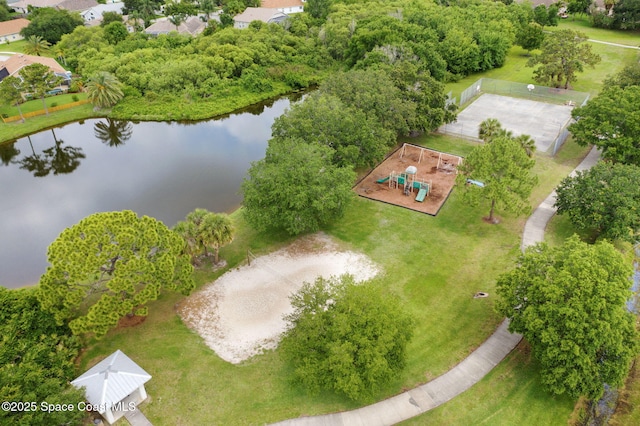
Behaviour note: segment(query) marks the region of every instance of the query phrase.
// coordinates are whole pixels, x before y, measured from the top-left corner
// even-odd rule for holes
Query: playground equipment
[[[431,152],[432,156],[437,153],[438,157],[438,162],[436,168],[441,171],[448,173],[457,172],[457,168],[462,162],[462,158],[444,153],[432,150],[411,144],[404,143],[400,151],[399,159],[401,159],[405,156],[407,147],[414,148],[419,150],[418,163],[419,165],[421,161],[425,152],[426,152],[428,156]],[[444,154],[445,158],[443,158],[443,154]]]
[[[429,194],[431,186],[431,181],[416,178],[417,172],[417,168],[414,166],[410,166],[403,172],[398,172],[393,171],[386,177],[376,180],[377,183],[388,183],[390,189],[397,189],[401,187],[406,195],[413,193],[414,189],[418,191],[415,201],[423,202],[425,198]]]
[[[486,185],[482,182],[470,179],[468,179],[465,181],[469,184],[472,184],[482,188]]]

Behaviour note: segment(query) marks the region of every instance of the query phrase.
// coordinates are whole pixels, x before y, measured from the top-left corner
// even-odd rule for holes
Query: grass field
[[[636,47],[640,47],[640,31],[630,31],[610,30],[592,27],[589,21],[589,18],[585,16],[573,16],[571,17],[560,21],[558,27],[545,27],[545,30],[554,31],[561,29],[571,29],[585,33],[588,38],[607,42],[621,44]]]
[[[416,322],[415,336],[410,345],[408,364],[401,378],[375,396],[382,399],[440,375],[465,357],[491,334],[501,319],[493,310],[493,298],[473,299],[472,295],[479,290],[493,294],[495,277],[511,266],[519,251],[520,235],[525,218],[504,217],[500,225],[494,226],[484,223],[481,218],[488,213],[488,204],[473,208],[464,205],[455,190],[436,218],[370,200],[355,199],[343,219],[327,230],[347,248],[363,252],[384,268],[384,275],[374,283],[400,296]],[[142,409],[154,424],[259,424],[307,414],[316,414],[354,408],[355,404],[331,394],[311,395],[287,382],[287,370],[276,350],[235,366],[222,361],[205,346],[201,338],[186,328],[174,313],[174,305],[181,297],[169,294],[150,306],[150,317],[137,328],[118,330],[92,345],[83,358],[82,368],[120,348],[154,376],[146,388],[153,399]],[[236,212],[233,216],[239,231],[235,242],[221,251],[231,268],[243,260],[248,247],[257,254],[273,250],[289,241],[285,236],[270,237],[253,232]],[[537,203],[576,165],[582,152],[576,149],[571,154],[554,159],[543,155],[538,157],[537,172],[542,182],[531,198]],[[473,148],[473,143],[439,135],[411,140],[439,150],[465,155]],[[571,411],[572,402],[555,400],[537,391],[539,415],[561,420]],[[208,282],[220,274],[201,273],[197,275],[200,283]],[[513,411],[524,415],[527,402],[523,400]],[[524,391],[510,397],[517,400],[530,397]],[[500,407],[485,407],[488,416]],[[532,381],[536,373],[525,372],[529,375]],[[564,149],[574,150],[569,143]],[[491,379],[500,380],[499,373]]]
[[[594,43],[590,43],[593,51],[601,56],[602,61],[593,68],[587,67],[583,73],[578,73],[576,82],[571,84],[571,89],[584,92],[588,92],[594,95],[600,91],[605,78],[621,69],[625,66],[633,63],[640,58],[640,50],[630,49]],[[454,83],[447,84],[446,92],[452,91],[452,95],[459,98],[461,92],[482,77],[511,81],[527,84],[532,83],[536,84],[533,78],[533,68],[525,66],[530,56],[525,50],[518,46],[513,46],[510,51],[505,66],[469,76]]]
[[[399,296],[416,323],[414,338],[410,344],[408,364],[401,377],[378,394],[375,399],[385,398],[438,376],[460,361],[491,334],[501,319],[493,310],[493,298],[475,299],[471,297],[477,290],[493,294],[496,275],[511,267],[518,253],[524,218],[502,217],[499,226],[489,225],[480,220],[490,211],[488,204],[473,208],[465,205],[455,190],[436,218],[365,199],[355,199],[343,218],[326,231],[346,248],[363,252],[383,267],[384,275],[373,283]],[[235,366],[224,362],[205,346],[201,338],[185,327],[175,313],[175,305],[182,296],[166,294],[149,306],[150,314],[144,323],[134,328],[114,330],[99,342],[91,342],[81,361],[80,370],[84,369],[120,348],[154,376],[146,388],[151,399],[141,409],[155,425],[219,424],[230,425],[261,424],[298,416],[324,413],[355,408],[356,404],[332,394],[311,395],[287,382],[288,371],[276,349]],[[524,344],[477,385],[449,403],[406,424],[565,424],[575,404],[571,399],[553,397],[541,389],[536,366]],[[531,205],[535,206],[575,167],[588,151],[569,140],[554,159],[542,153],[536,155],[537,163],[534,170],[540,180],[531,197]],[[290,241],[287,236],[258,234],[245,223],[239,211],[232,215],[238,231],[235,241],[220,252],[231,268],[241,264],[249,247],[256,254],[273,251]],[[592,44],[603,60],[596,68],[579,75],[573,89],[597,94],[605,77],[638,58],[638,51]],[[531,82],[532,69],[525,66],[528,57],[520,47],[513,47],[505,67],[468,78],[447,86],[455,95],[482,76],[526,83]],[[409,142],[423,144],[430,148],[465,156],[473,149],[474,143],[440,135],[429,135]],[[574,231],[562,217],[553,221],[547,233],[550,243],[557,244]],[[221,274],[200,271],[195,274],[199,285],[212,281]],[[610,41],[620,40],[622,36],[614,35]],[[4,137],[5,125],[0,125]]]

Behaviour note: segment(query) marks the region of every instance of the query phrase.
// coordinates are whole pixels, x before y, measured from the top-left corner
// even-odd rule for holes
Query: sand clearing
[[[353,275],[358,282],[373,278],[380,270],[365,255],[341,250],[324,233],[300,238],[290,246],[252,261],[250,266],[245,266],[230,271],[187,298],[178,308],[178,312],[185,323],[203,337],[205,343],[223,359],[232,363],[238,363],[265,350],[275,348],[286,325],[282,317],[292,311],[288,296],[298,290],[304,282],[313,282],[318,276],[329,277],[347,273]]]

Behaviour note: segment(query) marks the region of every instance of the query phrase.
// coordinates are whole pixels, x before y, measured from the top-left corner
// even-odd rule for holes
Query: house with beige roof
[[[277,9],[277,10],[286,14],[300,13],[304,11],[304,4],[303,0],[262,0],[261,5],[264,8]]]
[[[20,18],[7,21],[0,22],[0,44],[21,40],[24,38],[20,33],[22,29],[29,25],[30,21],[24,18]]]
[[[252,21],[260,21],[266,23],[278,23],[287,19],[288,15],[276,9],[271,9],[260,7],[261,8],[247,7],[244,12],[234,17],[234,28],[242,29],[247,28]]]
[[[203,32],[207,24],[198,17],[196,16],[190,16],[177,27],[167,18],[162,18],[158,19],[151,25],[144,30],[145,33],[153,36],[157,36],[161,34],[167,34],[173,31],[176,31],[180,34],[186,34],[194,36]]]
[[[14,76],[19,77],[20,70],[25,67],[35,63],[39,63],[46,66],[56,75],[63,78],[63,84],[69,85],[71,78],[71,72],[64,69],[55,59],[47,57],[37,56],[22,54],[14,54],[6,60],[0,63],[0,81],[9,76]]]
[[[97,0],[20,0],[10,5],[17,13],[24,14],[28,14],[28,7],[37,8],[44,8],[48,7],[55,8],[72,12],[82,12],[98,5]]]

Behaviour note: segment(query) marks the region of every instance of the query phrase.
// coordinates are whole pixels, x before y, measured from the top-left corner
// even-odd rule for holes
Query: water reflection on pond
[[[219,212],[234,210],[241,201],[238,190],[249,164],[263,157],[273,121],[291,103],[287,98],[255,107],[249,111],[214,120],[194,123],[165,123],[149,122],[135,123],[105,119],[89,120],[46,131],[20,139],[14,144],[0,146],[0,285],[13,288],[36,283],[46,268],[46,249],[62,230],[94,212],[129,209],[159,219],[170,227],[195,208],[200,207]]]

